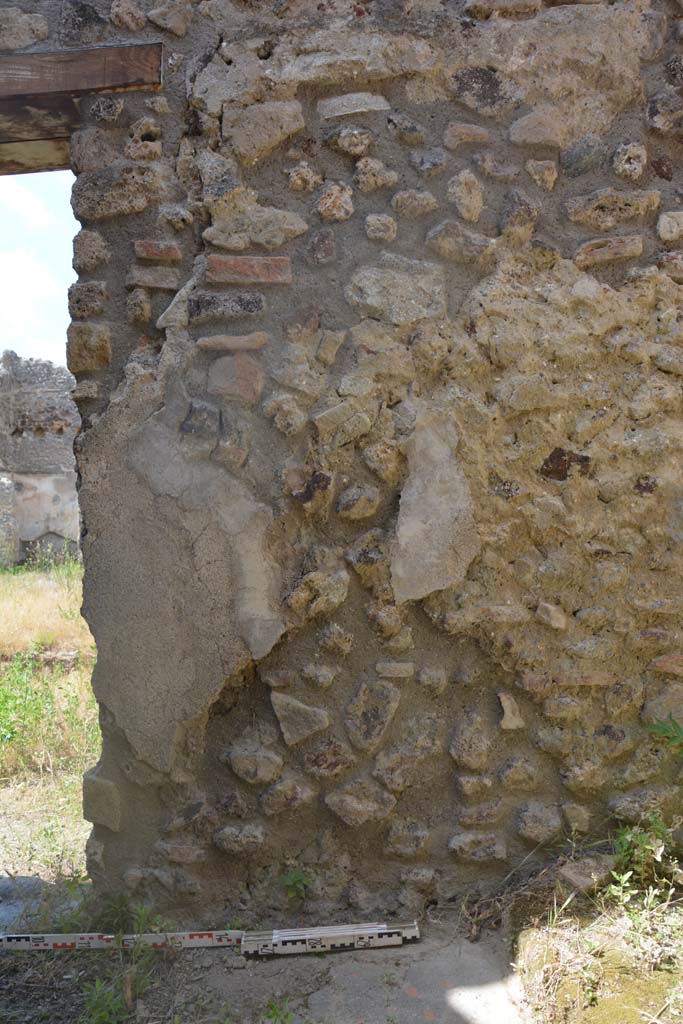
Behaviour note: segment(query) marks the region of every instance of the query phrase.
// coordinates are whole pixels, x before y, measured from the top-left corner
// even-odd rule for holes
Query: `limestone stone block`
[[[458,831],[448,840],[448,849],[459,861],[477,863],[495,861],[504,861],[507,856],[506,844],[503,837],[496,833],[490,833]]]
[[[351,651],[353,647],[353,634],[344,630],[338,623],[328,623],[323,629],[320,637],[321,647],[328,652],[343,657],[348,655]]]
[[[683,211],[668,211],[660,215],[657,224],[657,233],[660,239],[665,242],[679,242],[683,236]]]
[[[68,294],[69,312],[72,318],[76,320],[84,320],[102,315],[104,313],[108,296],[106,282],[96,281],[77,282],[70,286]]]
[[[683,100],[677,90],[670,87],[666,87],[649,100],[646,109],[646,123],[650,129],[666,137],[679,138],[683,133]]]
[[[193,9],[189,0],[168,0],[149,11],[147,17],[155,25],[164,30],[169,32],[178,37],[185,37],[193,16]]]
[[[445,276],[442,268],[437,264],[410,259],[385,253],[381,257],[379,265],[362,267],[353,276],[345,291],[346,298],[362,315],[376,318],[395,325],[403,325],[415,323],[422,319],[446,316]]]
[[[0,11],[0,51],[13,51],[26,48],[46,39],[48,35],[48,22],[42,15],[37,14],[25,13],[18,7],[9,6]]]
[[[624,793],[614,794],[608,801],[609,810],[616,819],[631,824],[637,824],[651,815],[656,814],[666,817],[670,816],[677,811],[680,806],[680,788],[674,785],[665,785],[661,784],[637,788]]]
[[[446,127],[443,137],[443,145],[448,149],[453,151],[464,145],[474,145],[479,146],[488,144],[491,139],[490,131],[485,127],[464,122],[451,122]]]
[[[568,200],[566,204],[567,214],[572,222],[588,226],[603,231],[611,230],[618,225],[644,216],[657,210],[661,200],[661,193],[656,190],[643,191],[633,190],[619,190],[609,187]]]
[[[242,779],[253,784],[261,784],[270,783],[280,775],[283,765],[283,759],[274,751],[260,744],[256,740],[250,741],[246,738],[231,747],[228,755],[231,768]]]
[[[365,229],[367,237],[373,241],[384,242],[390,242],[394,240],[397,234],[397,225],[395,219],[385,214],[370,214],[366,217],[365,224]]]
[[[74,248],[73,267],[79,273],[85,273],[92,272],[100,266],[108,263],[111,258],[111,250],[102,236],[97,232],[83,229],[74,238]]]
[[[323,178],[307,161],[302,160],[295,166],[286,170],[289,182],[289,187],[291,191],[296,192],[308,193],[313,191],[322,184]]]
[[[317,616],[330,614],[346,600],[349,584],[349,576],[345,569],[340,569],[333,571],[315,571],[305,574],[291,591],[286,600],[287,605],[294,611],[309,619]]]
[[[494,738],[487,722],[483,715],[471,709],[456,725],[449,747],[449,753],[459,767],[477,771],[486,769],[493,746]]]
[[[678,283],[683,283],[683,254],[674,252],[668,252],[661,255],[658,262],[658,267],[666,273],[674,281]]]
[[[325,730],[330,724],[328,713],[324,709],[308,705],[292,697],[274,690],[271,694],[271,702],[281,728],[285,743],[289,746],[294,746],[318,732]]]
[[[552,160],[535,160],[531,159],[526,162],[525,167],[532,180],[540,187],[547,191],[551,191],[554,187],[558,176],[557,164]]]
[[[325,186],[317,205],[317,210],[322,220],[339,222],[347,220],[352,216],[354,211],[352,188],[344,183],[332,183]]]
[[[426,240],[427,248],[442,258],[453,262],[465,264],[469,263],[482,262],[493,253],[493,239],[472,231],[455,221],[446,220],[429,231]]]
[[[441,146],[426,148],[415,150],[410,153],[409,159],[411,164],[418,173],[423,177],[430,178],[440,174],[445,169],[448,159],[447,153]]]
[[[437,697],[444,692],[448,685],[448,677],[445,669],[438,667],[423,667],[418,674],[418,680],[422,688],[431,696]]]
[[[599,239],[594,239],[584,243],[578,248],[574,256],[574,261],[581,270],[622,260],[636,258],[643,254],[643,239],[641,235],[630,235],[628,236],[616,236]]]
[[[386,167],[382,161],[369,157],[364,157],[357,161],[353,181],[361,193],[370,193],[380,189],[395,186],[398,181],[398,173]]]
[[[133,324],[146,324],[151,320],[152,312],[151,296],[147,289],[141,288],[135,288],[127,295],[126,302],[126,313],[128,321]]]
[[[72,190],[72,207],[76,218],[83,222],[94,222],[141,213],[152,203],[159,200],[163,193],[164,183],[157,166],[129,166],[123,165],[80,174]]]
[[[404,680],[413,678],[415,674],[415,666],[413,662],[384,661],[376,663],[375,670],[381,678]]]
[[[146,16],[134,0],[112,0],[110,12],[110,21],[118,28],[133,32],[138,32],[143,30],[146,24]]]
[[[658,721],[664,721],[672,718],[683,726],[683,683],[669,681],[660,694],[648,697],[641,712],[641,721],[646,724],[652,724]]]
[[[449,181],[447,187],[447,199],[455,205],[460,216],[468,222],[476,222],[480,218],[484,203],[484,191],[478,179],[469,169],[465,169]]]
[[[511,694],[502,691],[497,694],[503,713],[503,716],[500,722],[500,728],[505,731],[521,729],[525,728],[526,724],[522,716],[516,700]]]
[[[398,602],[420,599],[431,593],[459,584],[463,580],[468,567],[480,551],[480,542],[472,512],[472,502],[468,483],[455,454],[459,436],[449,414],[421,406],[407,446],[409,474],[401,494],[396,536],[391,557],[391,575],[394,594]]]
[[[303,129],[305,125],[301,104],[297,101],[271,101],[235,109],[229,104],[225,104],[223,109],[222,128],[223,138],[228,141],[239,160],[248,165],[256,163],[283,142]]]
[[[398,141],[404,145],[419,146],[424,144],[426,136],[425,128],[406,115],[398,112],[393,112],[387,116],[387,125],[391,133]]]
[[[119,832],[122,827],[122,802],[119,786],[112,780],[105,777],[100,773],[100,769],[96,767],[87,772],[83,779],[83,814],[85,819],[95,824],[104,826],[113,832]]]
[[[614,154],[612,166],[617,175],[632,181],[638,181],[642,177],[648,161],[647,147],[638,143],[625,143],[618,146]]]
[[[386,731],[395,714],[400,702],[400,689],[389,682],[362,683],[358,688],[346,707],[345,716],[345,725],[352,744],[360,750],[373,751],[379,746]]]
[[[88,323],[72,322],[69,327],[67,333],[67,365],[73,374],[94,371],[106,366],[110,363],[112,354],[111,343],[111,329],[109,325],[100,323]]]
[[[593,854],[566,863],[559,869],[558,876],[565,885],[578,892],[589,893],[605,886],[610,882],[617,863],[617,858],[609,854]]]
[[[325,798],[325,803],[344,823],[351,827],[358,827],[368,822],[382,820],[392,812],[396,804],[396,798],[372,780],[359,778],[331,791]]]
[[[415,821],[396,821],[391,824],[388,831],[385,846],[385,853],[390,856],[412,859],[424,854],[430,841],[430,833],[426,827]]]
[[[337,257],[337,246],[334,231],[330,228],[324,228],[312,235],[306,250],[306,255],[309,262],[318,265],[325,265],[336,262]]]
[[[265,791],[261,796],[259,802],[264,814],[272,816],[294,811],[311,803],[316,795],[316,790],[305,777],[293,771],[286,771],[283,776]]]
[[[521,810],[518,820],[518,833],[521,838],[536,844],[550,842],[560,834],[562,829],[562,820],[559,810],[556,806],[537,801],[530,801]]]
[[[372,517],[378,510],[380,499],[380,493],[378,489],[373,487],[352,487],[342,492],[337,501],[337,512],[342,518],[352,521],[356,521]]]
[[[299,236],[308,230],[308,225],[302,217],[292,211],[283,210],[276,207],[262,206],[257,201],[256,193],[248,189],[236,188],[225,194],[221,194],[213,200],[209,197],[213,225],[203,233],[204,239],[218,248],[233,251],[241,251],[252,245],[271,251],[280,247],[291,239]]]
[[[328,142],[332,147],[349,156],[356,158],[364,156],[375,140],[375,135],[368,129],[350,125],[346,125],[333,131],[326,137]]]
[[[306,771],[315,777],[324,778],[333,778],[352,768],[356,762],[355,756],[348,745],[337,739],[331,737],[323,739],[310,751],[304,756],[304,766]]]
[[[213,837],[214,844],[225,853],[247,855],[257,852],[264,845],[266,837],[264,826],[258,824],[247,823],[243,824],[228,825],[217,831]]]
[[[318,115],[324,120],[368,112],[391,110],[390,105],[384,96],[376,94],[359,92],[361,93],[349,93],[326,99],[319,100],[317,106]]]
[[[431,712],[419,718],[413,719],[403,731],[401,741],[378,754],[373,772],[373,776],[394,793],[400,793],[417,781],[425,761],[441,752],[441,742],[442,724],[439,718]]]

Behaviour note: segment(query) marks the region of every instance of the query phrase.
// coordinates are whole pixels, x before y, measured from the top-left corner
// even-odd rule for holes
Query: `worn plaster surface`
[[[642,730],[646,723],[681,709],[681,380],[683,373],[680,155],[683,119],[680,7],[663,1],[552,5],[536,0],[274,3],[45,0],[2,13],[0,47],[10,51],[161,38],[165,46],[163,95],[101,96],[80,101],[83,128],[72,139],[73,207],[84,228],[76,239],[68,354],[83,426],[76,442],[86,571],[84,611],[99,647],[94,679],[105,740],[100,764],[85,779],[84,809],[93,826],[88,865],[97,885],[184,907],[198,919],[289,913],[281,873],[297,867],[308,882],[305,916],[404,912],[496,878],[570,834],[603,835],[607,823],[681,806],[680,766]]]

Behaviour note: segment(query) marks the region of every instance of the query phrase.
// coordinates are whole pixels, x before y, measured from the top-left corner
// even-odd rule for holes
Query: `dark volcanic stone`
[[[189,318],[195,323],[200,323],[211,320],[234,319],[257,316],[265,311],[265,300],[262,294],[255,292],[244,292],[233,295],[205,292],[197,292],[190,296],[188,303]]]
[[[588,474],[591,457],[557,447],[554,449],[544,461],[540,469],[541,475],[547,479],[562,481],[566,480],[572,467],[578,467],[580,474],[584,476]]]

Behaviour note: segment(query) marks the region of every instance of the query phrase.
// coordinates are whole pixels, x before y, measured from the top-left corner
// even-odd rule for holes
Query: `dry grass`
[[[38,876],[48,882],[54,882],[64,876],[85,875],[85,843],[92,825],[82,819],[81,800],[82,777],[79,772],[54,776],[46,775],[41,779],[23,776],[0,789],[0,861],[4,871],[13,876]]]
[[[6,658],[37,645],[57,650],[68,649],[86,651],[93,649],[93,640],[87,625],[80,614],[81,594],[81,572],[78,563],[67,563],[46,570],[34,569],[13,573],[0,571],[0,658]]]

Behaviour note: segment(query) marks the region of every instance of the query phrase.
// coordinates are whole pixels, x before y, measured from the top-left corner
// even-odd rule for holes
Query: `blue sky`
[[[67,290],[76,277],[71,265],[72,241],[80,226],[73,218],[70,205],[70,192],[74,177],[69,171],[0,177],[0,352],[10,348],[22,356],[46,359],[65,365],[66,329],[68,325]]]

